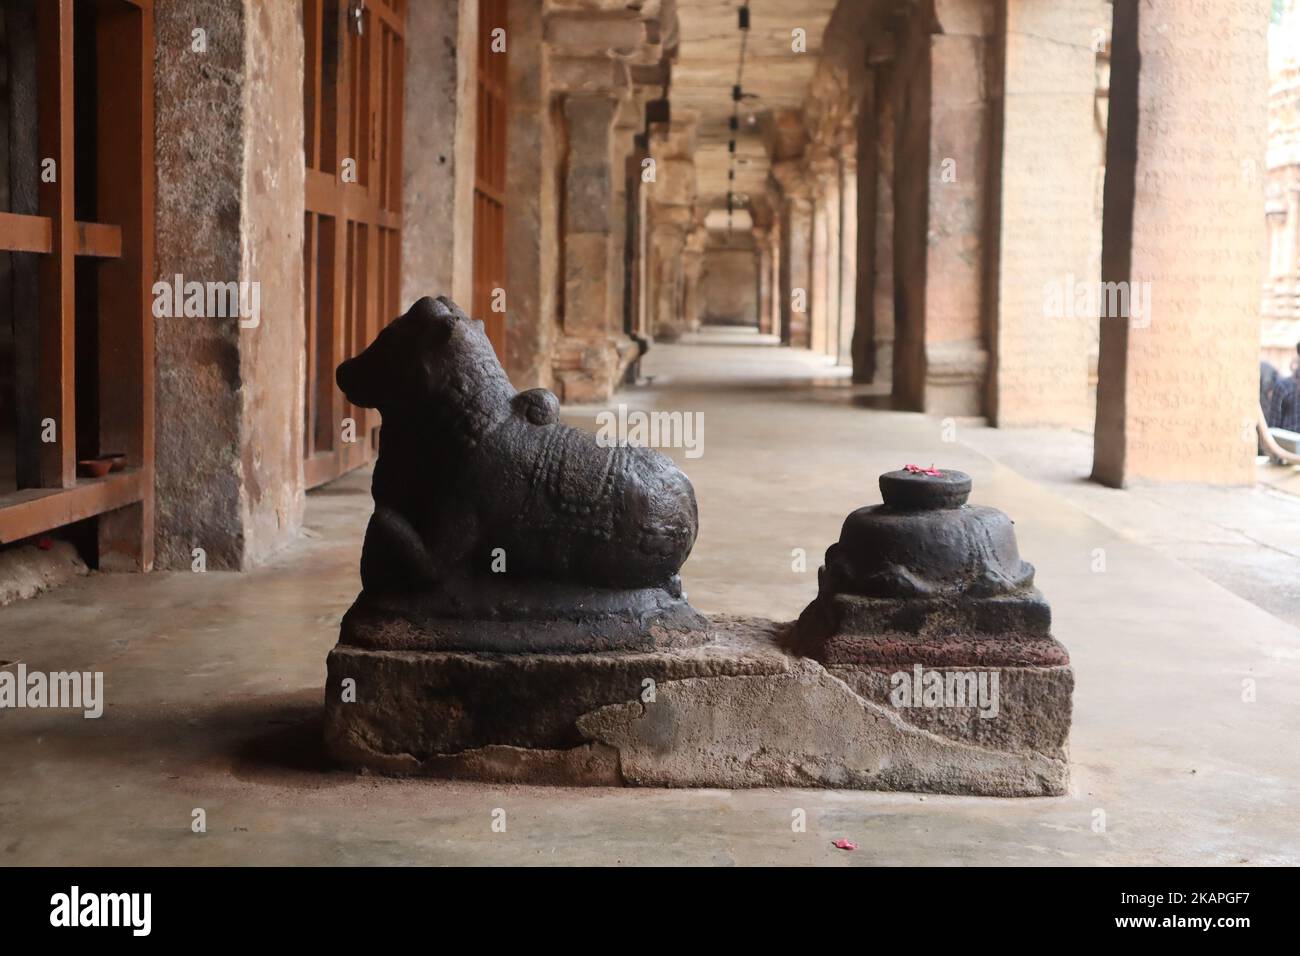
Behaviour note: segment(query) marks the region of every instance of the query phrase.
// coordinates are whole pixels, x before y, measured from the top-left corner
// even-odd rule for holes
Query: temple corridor
[[[1298,737],[1300,631],[1144,542],[1138,519],[1086,502],[1092,514],[1114,514],[1113,527],[1085,513],[1056,476],[1026,477],[1008,464],[1035,459],[1041,446],[1013,434],[990,458],[980,427],[957,421],[955,434],[937,417],[873,409],[874,396],[808,351],[774,347],[752,333],[706,329],[679,344],[657,346],[640,371],[650,384],[624,389],[610,405],[566,409],[566,421],[593,429],[606,408],[699,412],[704,425],[698,457],[665,448],[691,478],[699,499],[700,537],[682,575],[692,603],[703,611],[792,618],[815,593],[816,567],[850,509],[879,500],[875,476],[910,462],[962,469],[974,478],[973,502],[1001,507],[1015,519],[1021,548],[1053,606],[1055,632],[1070,649],[1076,676],[1070,796],[1058,799],[1008,799],[806,790],[716,791],[525,787],[359,776],[325,767],[319,721],[325,655],[338,637],[340,616],[356,595],[360,537],[372,507],[366,471],[345,476],[309,494],[303,537],[264,566],[247,572],[96,574],[1,611],[7,656],[44,670],[103,670],[109,706],[100,720],[73,720],[56,710],[0,710],[0,862],[7,864],[384,863],[540,864],[637,862],[651,864],[1212,864],[1300,862],[1300,838],[1289,816],[1300,751],[1275,744]],[[1223,513],[1248,507],[1253,488],[1225,490]],[[791,813],[807,810],[807,833],[791,832]],[[190,832],[194,809],[206,810],[207,833]],[[1258,700],[1242,702],[1244,678],[1259,682]],[[495,807],[507,812],[507,832],[489,828]],[[842,837],[859,843],[858,853],[842,853],[830,845]],[[806,549],[807,571],[792,571],[793,551]]]

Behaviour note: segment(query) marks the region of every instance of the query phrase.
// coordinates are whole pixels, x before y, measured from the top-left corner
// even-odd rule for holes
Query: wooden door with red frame
[[[477,118],[474,205],[473,287],[472,316],[483,321],[498,358],[505,362],[505,248],[507,87],[506,0],[479,0],[479,24],[477,54]]]
[[[306,378],[304,445],[306,485],[314,488],[370,461],[375,454],[380,423],[378,412],[352,406],[334,384],[336,366],[363,350],[399,309],[402,194],[401,190],[406,0],[303,0],[305,51],[304,87],[306,179],[304,251],[305,278]]]

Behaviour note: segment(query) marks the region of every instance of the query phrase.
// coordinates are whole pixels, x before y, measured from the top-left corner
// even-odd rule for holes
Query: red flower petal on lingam
[[[929,468],[923,468],[914,464],[908,464],[904,466],[904,470],[910,473],[917,474],[922,474],[933,477],[942,477],[942,471],[934,467],[933,465]]]

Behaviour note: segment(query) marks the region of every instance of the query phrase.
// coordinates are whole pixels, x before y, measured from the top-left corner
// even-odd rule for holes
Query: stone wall
[[[700,320],[706,324],[758,326],[758,281],[755,254],[752,244],[720,237],[714,239],[704,250],[703,268],[700,280]]]

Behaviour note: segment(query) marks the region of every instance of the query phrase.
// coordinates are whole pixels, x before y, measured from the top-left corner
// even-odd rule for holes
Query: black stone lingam
[[[884,504],[860,508],[846,517],[839,541],[828,548],[819,576],[819,595],[802,613],[792,634],[798,651],[826,662],[864,662],[863,658],[905,646],[914,654],[919,644],[930,643],[950,649],[963,644],[963,654],[985,654],[991,642],[1001,642],[1001,651],[1026,644],[1026,663],[1064,663],[1064,649],[1050,637],[1050,608],[1034,585],[1034,568],[1020,558],[1011,518],[997,509],[966,504],[972,488],[970,476],[954,470],[914,469],[886,473],[878,479]]]

